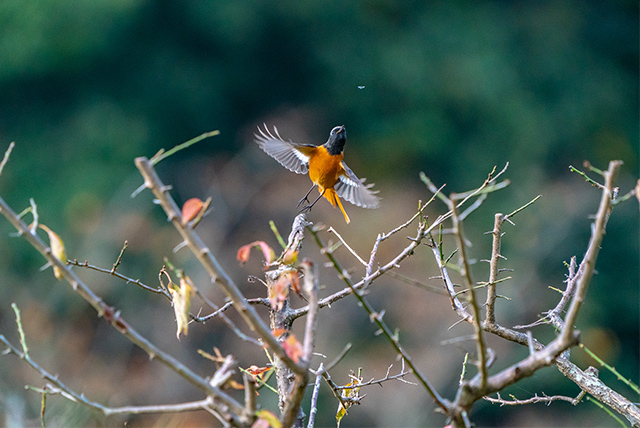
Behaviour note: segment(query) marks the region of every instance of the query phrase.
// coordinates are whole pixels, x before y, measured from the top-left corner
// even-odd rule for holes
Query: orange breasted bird
[[[307,211],[323,196],[335,207],[339,207],[347,223],[351,222],[342,205],[340,197],[355,205],[366,208],[379,208],[379,199],[376,195],[377,191],[370,190],[373,184],[364,185],[364,180],[358,178],[343,160],[346,137],[346,131],[344,126],[337,126],[332,129],[326,143],[320,146],[301,144],[283,140],[275,126],[273,134],[265,125],[265,129],[258,128],[260,134],[255,134],[256,142],[260,148],[286,168],[293,172],[300,174],[308,173],[313,185],[306,195],[299,201],[298,206],[305,201],[309,202],[308,197],[312,190],[317,186],[320,194],[316,200],[302,209]]]

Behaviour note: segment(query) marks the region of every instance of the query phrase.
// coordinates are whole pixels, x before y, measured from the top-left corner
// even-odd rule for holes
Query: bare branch
[[[495,324],[495,312],[496,290],[496,283],[499,271],[498,264],[501,255],[500,252],[501,247],[502,227],[504,220],[504,215],[500,213],[496,213],[494,219],[494,227],[492,233],[493,237],[492,244],[492,250],[490,262],[489,282],[487,290],[486,305],[485,323]]]
[[[340,390],[349,389],[356,387],[363,387],[373,385],[380,385],[385,382],[392,380],[398,380],[404,383],[415,385],[417,384],[405,380],[403,378],[411,373],[411,371],[408,371],[403,368],[400,373],[394,375],[390,375],[390,371],[393,366],[393,364],[387,368],[386,374],[384,378],[376,379],[372,379],[366,382],[358,383],[357,385],[343,386],[336,386],[336,390]],[[404,367],[404,360],[402,363]]]
[[[60,395],[72,401],[83,405],[98,411],[106,416],[121,414],[165,413],[184,412],[198,410],[205,410],[210,411],[220,406],[214,402],[215,397],[212,394],[205,399],[199,401],[165,405],[140,406],[108,407],[88,399],[82,394],[78,394],[62,382],[57,375],[53,375],[43,368],[31,358],[27,352],[21,351],[10,343],[3,335],[0,335],[0,341],[6,346],[8,351],[15,355],[40,374],[40,375],[47,383],[45,387],[41,392],[54,395]],[[26,343],[22,347],[25,349]]]
[[[452,214],[452,221],[454,232],[458,246],[461,272],[461,276],[465,279],[466,285],[469,292],[469,302],[472,309],[472,322],[476,336],[476,342],[478,358],[478,370],[481,376],[481,382],[480,387],[482,391],[486,388],[487,376],[487,361],[486,344],[484,338],[484,332],[481,325],[480,316],[480,309],[478,304],[472,279],[463,236],[462,224],[457,214],[457,208],[455,203],[451,203],[450,207]]]
[[[309,259],[304,259],[300,266],[304,273],[304,280],[303,290],[307,296],[309,304],[309,310],[307,317],[303,350],[303,358],[308,367],[310,361],[315,342],[317,326],[318,309],[318,275],[317,268]]]
[[[136,285],[145,290],[156,294],[160,294],[164,296],[171,301],[171,297],[169,293],[164,290],[160,288],[154,288],[143,283],[138,279],[133,279],[122,274],[121,274],[113,269],[106,269],[95,266],[88,263],[88,261],[80,262],[76,259],[72,260],[67,260],[66,263],[73,266],[81,267],[107,274],[123,280],[127,283],[131,283]]]
[[[575,398],[557,395],[555,396],[548,396],[543,393],[542,397],[535,394],[532,398],[521,400],[517,399],[515,396],[511,395],[512,400],[506,400],[501,398],[500,393],[496,393],[498,398],[487,397],[489,396],[481,397],[485,400],[496,404],[500,404],[500,406],[511,405],[522,405],[540,403],[544,403],[549,405],[554,401],[565,401],[569,402],[575,406],[579,403],[584,395],[583,391]]]
[[[2,160],[0,163],[0,174],[1,176],[3,170],[9,159],[10,155],[12,151],[15,146],[15,142],[11,142],[8,148],[5,152]]]
[[[377,325],[377,326],[393,347],[404,359],[420,382],[434,400],[437,406],[444,410],[447,409],[448,402],[438,394],[435,388],[419,370],[412,360],[410,356],[401,345],[397,336],[391,330],[378,312],[374,310],[370,303],[349,279],[345,275],[340,275],[342,280],[346,283],[352,294],[354,294],[363,309],[367,312],[371,321]],[[411,248],[414,243],[416,247],[422,240],[427,230],[426,223],[420,222],[418,228],[416,239],[412,241],[410,246]],[[336,270],[342,274],[342,270],[336,259],[331,252],[325,252],[325,254]],[[317,233],[312,230],[312,234],[322,249],[324,246]],[[367,283],[368,277],[360,281],[363,285]],[[397,267],[397,264],[392,265]],[[375,273],[370,276],[375,276]]]
[[[459,300],[452,281],[449,276],[448,271],[441,257],[440,248],[432,236],[429,236],[431,248],[441,274],[441,278],[443,281],[445,289],[450,298],[452,307],[461,318],[463,320],[471,322],[473,317],[466,309]]]
[[[170,301],[174,301],[169,292],[164,287],[154,288],[143,283],[138,279],[133,279],[119,273],[114,269],[121,263],[122,251],[112,269],[105,269],[90,264],[86,261],[81,263],[77,259],[71,260],[66,260],[68,265],[81,267],[93,270],[113,276],[123,280],[127,283],[132,283],[147,291],[157,294],[161,294]],[[202,301],[215,310],[213,313],[202,317],[190,313],[189,316],[193,321],[203,323],[219,315],[223,320],[231,329],[235,334],[243,340],[251,342],[259,346],[262,346],[257,340],[242,333],[239,329],[223,312],[232,306],[232,302],[228,302],[220,308],[208,299],[200,290],[196,288],[196,293]],[[268,299],[247,299],[248,304],[266,304],[268,307]]]
[[[419,228],[416,236],[408,238],[411,241],[409,245],[402,250],[396,257],[386,264],[370,274],[364,277],[356,283],[351,284],[352,288],[348,286],[345,288],[327,297],[320,299],[318,307],[323,308],[329,306],[333,303],[353,293],[353,290],[362,290],[375,281],[376,279],[395,268],[399,267],[401,262],[408,257],[414,254],[414,250],[418,247],[426,235],[448,217],[446,216],[439,216],[433,224],[425,229]],[[327,256],[332,252],[328,249],[326,249],[324,244],[320,238],[317,231],[313,228],[308,228],[317,244]],[[290,316],[294,319],[306,314],[308,310],[308,306],[291,311]],[[334,265],[339,273],[341,279],[345,279],[344,271]]]
[[[309,418],[307,426],[309,428],[313,428],[315,424],[315,417],[317,413],[318,398],[322,375],[324,371],[324,367],[322,363],[321,363],[318,369],[315,373],[315,379],[314,386],[311,399],[310,411]]]
[[[569,168],[571,172],[575,172],[582,176],[585,180],[593,186],[600,188],[601,190],[605,190],[605,186],[595,181],[589,177],[583,172],[570,165]],[[602,170],[601,172],[600,170],[601,174],[602,176]]]
[[[367,263],[350,247],[342,237],[333,227],[329,227],[328,232],[331,233],[335,234],[341,242],[351,253],[363,266],[367,266]]]
[[[320,374],[325,380],[325,381],[330,388],[335,397],[337,398],[340,403],[347,412],[350,405],[345,399],[340,391],[338,386],[333,381],[331,377],[325,368]]]
[[[237,401],[221,390],[213,387],[203,378],[197,375],[193,371],[173,357],[158,348],[128,324],[114,307],[108,305],[87,286],[66,264],[54,257],[50,248],[37,235],[30,233],[28,227],[5,202],[1,197],[0,199],[0,213],[4,215],[30,244],[45,257],[50,264],[60,269],[63,276],[77,293],[82,297],[97,311],[98,315],[102,317],[128,339],[146,352],[152,359],[156,359],[210,396],[214,396],[222,414],[229,413],[229,416],[241,414],[242,407]]]
[[[622,161],[611,161],[608,169],[605,173],[605,184],[591,237],[586,254],[576,274],[575,295],[572,300],[565,319],[565,325],[561,333],[561,339],[566,342],[570,340],[578,313],[586,295],[587,289],[593,275],[596,260],[600,249],[600,245],[604,236],[607,222],[611,211],[614,188],[614,181],[622,165]]]
[[[243,381],[245,393],[245,411],[244,415],[247,420],[252,420],[253,416],[256,412],[257,405],[256,400],[257,395],[256,384],[252,377],[245,372],[243,374]]]
[[[526,346],[530,344],[537,351],[518,363],[488,378],[485,395],[498,391],[533,373],[541,367],[555,363],[564,374],[597,398],[621,413],[634,424],[640,424],[640,410],[626,399],[613,391],[601,382],[595,387],[593,379],[585,378],[585,374],[561,355],[566,349],[577,343],[578,332],[574,330],[575,319],[586,293],[586,288],[593,272],[593,268],[611,208],[613,189],[613,180],[622,162],[618,161],[612,161],[605,175],[606,182],[587,253],[576,274],[576,289],[561,333],[548,345],[544,347],[534,339],[530,340],[526,335],[486,322],[483,327],[488,331]],[[481,380],[476,377],[472,381],[464,383],[456,400],[452,405],[452,409],[468,409],[478,397],[478,393],[483,390]],[[464,414],[459,410],[452,415],[458,426],[464,424]]]
[[[135,163],[145,180],[145,186],[152,191],[172,223],[193,253],[212,279],[227,295],[233,302],[235,308],[251,328],[257,332],[263,340],[282,361],[296,373],[305,376],[306,372],[305,368],[295,363],[287,354],[279,342],[271,333],[269,328],[258,315],[254,308],[246,302],[246,300],[233,280],[226,272],[211,252],[209,248],[205,246],[200,237],[189,227],[182,224],[180,211],[173,198],[169,195],[167,187],[163,184],[153,168],[153,163],[144,157],[136,158]]]

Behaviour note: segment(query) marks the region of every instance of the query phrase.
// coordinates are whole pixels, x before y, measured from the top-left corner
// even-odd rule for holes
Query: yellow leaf
[[[353,386],[353,388],[347,388],[343,390],[341,394],[343,398],[347,398],[351,399],[356,398],[357,400],[360,388],[361,378],[358,377],[356,381],[356,379],[344,386]],[[346,415],[348,409],[351,405],[351,401],[346,401],[347,407],[346,409],[340,402],[336,416],[337,426],[339,428],[341,419]],[[352,375],[352,378],[356,377]]]
[[[277,417],[271,412],[267,410],[261,410],[256,413],[257,417],[258,415],[258,420],[254,423],[253,427],[259,427],[266,426],[262,423],[259,423],[260,420],[266,422],[268,427],[275,428],[281,428],[281,424]]]
[[[189,313],[192,295],[194,294],[194,286],[188,276],[186,276],[180,279],[180,284],[179,288],[175,283],[170,283],[168,288],[173,298],[173,305],[177,323],[177,337],[179,340],[181,332],[188,336]]]
[[[232,379],[229,379],[225,384],[226,387],[229,387],[233,389],[240,390],[244,390],[244,385]]]
[[[296,251],[292,249],[288,249],[284,255],[282,261],[284,264],[292,266],[293,265],[297,262],[298,256],[298,251]]]
[[[338,411],[336,415],[337,427],[338,428],[340,427],[340,423],[342,419],[346,414],[346,411],[340,402]]]
[[[47,233],[49,238],[52,255],[57,259],[64,264],[66,264],[67,259],[63,241],[61,239],[59,236],[45,225],[40,223],[39,227]],[[62,272],[60,268],[56,266],[53,267],[55,277],[59,280],[63,278]]]

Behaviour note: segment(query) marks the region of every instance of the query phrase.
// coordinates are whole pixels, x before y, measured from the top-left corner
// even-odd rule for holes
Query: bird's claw
[[[307,206],[303,206],[299,211],[299,213],[306,213],[311,211],[312,205],[305,205]],[[300,205],[299,203],[298,207]]]
[[[310,202],[307,196],[305,196],[305,197],[301,199],[298,203],[296,207],[300,207],[305,201],[308,204],[310,204]]]

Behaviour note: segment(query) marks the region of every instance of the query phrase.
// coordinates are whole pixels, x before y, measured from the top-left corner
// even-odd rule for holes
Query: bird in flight
[[[347,223],[351,222],[342,205],[340,197],[355,205],[366,208],[378,208],[380,199],[376,195],[377,191],[371,191],[372,184],[365,185],[363,180],[358,178],[343,160],[346,137],[346,131],[344,126],[337,126],[332,129],[327,142],[320,146],[296,143],[282,139],[275,126],[272,134],[265,124],[264,130],[258,127],[259,133],[255,134],[255,141],[260,148],[286,168],[293,172],[300,174],[308,174],[313,184],[311,188],[298,204],[299,207],[305,200],[308,204],[302,210],[309,210],[323,196],[335,207],[339,207]],[[321,194],[313,202],[309,203],[308,196],[316,186]]]

